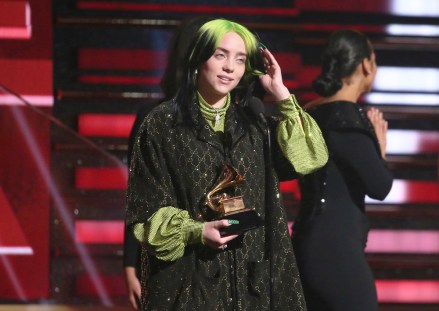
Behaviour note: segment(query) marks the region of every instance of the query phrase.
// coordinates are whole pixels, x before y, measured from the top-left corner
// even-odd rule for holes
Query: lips
[[[228,82],[232,82],[233,80],[233,79],[226,76],[218,76],[218,77],[221,81]]]

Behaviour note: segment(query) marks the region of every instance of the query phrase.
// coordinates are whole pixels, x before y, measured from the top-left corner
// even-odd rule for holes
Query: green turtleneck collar
[[[199,92],[197,92],[200,109],[203,116],[207,122],[215,132],[219,131],[224,132],[224,125],[226,112],[230,105],[230,94],[227,94],[226,100],[224,106],[220,108],[214,108],[208,103],[204,99]]]

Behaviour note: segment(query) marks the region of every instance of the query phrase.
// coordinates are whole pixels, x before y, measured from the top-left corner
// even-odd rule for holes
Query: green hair
[[[199,30],[200,38],[205,37],[206,41],[214,42],[213,43],[214,50],[218,47],[225,34],[230,32],[234,32],[240,36],[244,42],[246,50],[248,56],[246,60],[246,74],[259,75],[263,74],[260,70],[256,69],[252,61],[254,55],[258,53],[259,42],[255,35],[245,27],[237,23],[224,19],[216,19],[207,22],[201,26]]]

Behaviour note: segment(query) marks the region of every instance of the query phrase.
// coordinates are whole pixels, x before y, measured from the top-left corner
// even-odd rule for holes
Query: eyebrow
[[[216,50],[220,50],[226,53],[230,54],[230,51],[226,49],[221,47],[217,47]],[[238,56],[246,56],[247,58],[247,54],[242,52],[238,52],[238,54],[237,52]]]

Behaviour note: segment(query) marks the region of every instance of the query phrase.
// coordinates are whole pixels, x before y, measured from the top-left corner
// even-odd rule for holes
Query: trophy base
[[[247,231],[258,228],[260,226],[264,223],[263,219],[252,209],[246,208],[247,209],[239,210],[227,213],[219,219],[225,219],[238,220],[240,224],[233,224],[229,226],[221,228],[220,232],[223,236],[228,235],[241,234]]]

